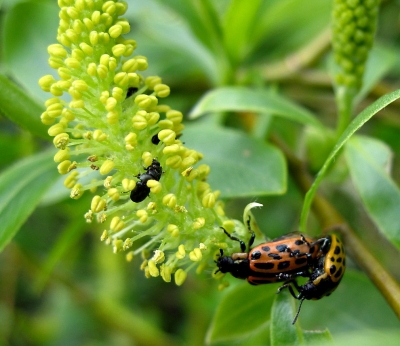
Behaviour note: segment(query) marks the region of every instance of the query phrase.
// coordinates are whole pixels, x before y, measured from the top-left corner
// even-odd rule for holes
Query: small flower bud
[[[132,248],[133,242],[131,239],[132,238],[128,238],[124,241],[123,246],[123,251],[125,251],[129,249],[131,246]]]
[[[149,272],[152,277],[158,277],[159,275],[159,269],[158,269],[154,260],[149,260],[148,263]]]
[[[142,130],[146,128],[147,126],[147,121],[145,117],[137,114],[132,117],[132,124],[133,128],[137,129],[138,130]]]
[[[146,210],[141,209],[137,211],[136,214],[139,218],[139,220],[141,223],[145,223],[148,219],[148,214]]]
[[[69,135],[66,133],[61,133],[57,135],[54,137],[53,142],[56,148],[64,150],[69,142]]]
[[[164,262],[165,258],[164,252],[160,250],[155,250],[153,255],[152,260],[154,260],[156,264],[158,264]]]
[[[181,156],[177,155],[173,155],[175,156],[169,157],[166,161],[166,165],[172,168],[176,169],[180,167],[182,162],[182,160]]]
[[[107,191],[107,195],[114,201],[118,201],[120,198],[120,194],[117,188],[111,188]]]
[[[153,158],[152,154],[149,152],[144,152],[142,155],[143,164],[148,167],[149,166],[152,164]]]
[[[59,123],[52,126],[48,129],[48,134],[51,136],[55,136],[59,134],[64,133],[65,130],[65,126],[61,123]]]
[[[150,76],[146,78],[145,82],[146,86],[150,89],[154,89],[155,86],[162,83],[162,81],[160,77],[158,76]]]
[[[202,253],[200,249],[201,248],[195,248],[194,250],[189,253],[189,257],[191,261],[197,262],[201,261],[202,257]]]
[[[71,161],[67,160],[66,160],[62,162],[57,166],[57,168],[59,173],[62,174],[66,174],[70,171],[69,168],[71,165]]]
[[[125,192],[126,191],[130,191],[134,189],[136,185],[136,184],[135,180],[127,179],[129,178],[124,178],[122,181],[122,186]]]
[[[202,199],[202,205],[206,208],[213,208],[215,204],[215,195],[212,193],[207,193]]]
[[[196,230],[202,228],[205,224],[205,218],[201,217],[195,220],[193,224],[193,228]]]
[[[83,195],[84,191],[83,186],[80,184],[76,184],[72,189],[70,194],[70,198],[74,199],[78,199]]]
[[[133,260],[134,256],[134,252],[132,251],[131,251],[127,253],[126,256],[126,260],[127,262],[131,262]]]
[[[115,241],[114,239],[113,246],[113,251],[114,253],[118,253],[118,252],[122,251],[123,247],[123,241],[120,239],[116,239]]]
[[[172,269],[168,266],[164,264],[163,263],[160,267],[160,274],[164,281],[167,282],[171,282],[171,277]]]
[[[175,279],[175,283],[177,286],[181,286],[184,282],[186,280],[187,274],[183,269],[178,269],[175,273],[174,277]]]
[[[162,130],[161,130],[158,135],[158,138],[167,145],[170,145],[174,143],[176,138],[176,134],[174,131],[166,129]]]
[[[163,198],[162,203],[170,208],[174,208],[177,202],[176,196],[173,194],[172,193],[165,195]]]
[[[95,213],[99,213],[101,211],[105,210],[106,206],[106,201],[99,196],[97,195],[93,197],[91,204],[91,211]]]
[[[155,92],[157,97],[163,98],[168,97],[170,93],[170,89],[168,85],[163,84],[159,84],[155,86],[154,89]]]
[[[63,150],[60,150],[55,154],[54,159],[55,162],[60,162],[71,159],[70,158],[70,152],[69,148],[67,148]]]
[[[178,226],[177,226],[173,224],[169,224],[167,227],[167,231],[172,235],[170,236],[176,237],[180,234],[179,230]]]
[[[107,230],[104,230],[100,238],[101,242],[102,241],[106,240],[109,236]]]
[[[186,255],[185,246],[182,244],[180,244],[178,248],[178,250],[175,255],[177,259],[183,259]]]
[[[115,216],[111,221],[110,226],[110,230],[113,232],[117,232],[123,229],[125,225],[123,220],[122,220],[117,216]]]
[[[104,161],[100,168],[99,172],[103,175],[107,174],[113,170],[115,166],[115,165],[114,161],[110,160],[105,160],[107,161]]]
[[[74,187],[77,181],[79,173],[78,171],[72,171],[67,177],[64,181],[64,186],[70,189]]]

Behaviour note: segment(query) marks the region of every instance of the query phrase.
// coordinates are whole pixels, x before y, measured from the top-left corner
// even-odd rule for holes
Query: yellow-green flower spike
[[[60,8],[57,42],[48,47],[49,65],[56,70],[53,75],[46,75],[39,80],[40,87],[50,95],[45,104],[45,110],[40,116],[42,122],[49,127],[48,132],[58,150],[54,157],[59,173],[66,175],[64,184],[70,191],[70,198],[78,199],[85,193],[94,193],[88,210],[83,216],[87,222],[97,221],[102,224],[102,234],[99,238],[116,253],[125,252],[128,261],[141,252],[144,260],[141,267],[146,278],[160,277],[166,282],[174,281],[178,286],[183,284],[190,270],[214,272],[215,264],[213,256],[222,247],[228,253],[237,248],[220,229],[222,225],[231,233],[236,233],[245,240],[249,233],[244,225],[225,216],[222,202],[218,201],[219,195],[206,181],[211,169],[206,165],[199,163],[203,155],[187,147],[178,139],[184,128],[182,122],[185,116],[178,110],[171,109],[165,102],[171,91],[159,76],[143,77],[142,72],[148,68],[149,63],[146,57],[135,55],[136,41],[124,37],[130,30],[130,25],[122,16],[127,10],[127,2],[115,0],[57,0]],[[134,242],[138,239],[145,240],[139,245]]]

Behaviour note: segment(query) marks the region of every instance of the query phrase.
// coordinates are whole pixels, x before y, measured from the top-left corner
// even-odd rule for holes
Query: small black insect
[[[127,91],[126,99],[127,98],[128,98],[138,91],[138,88],[134,87],[129,87]]]
[[[130,198],[133,202],[138,203],[144,200],[148,196],[150,192],[150,188],[146,185],[149,180],[154,180],[159,181],[163,172],[160,163],[155,159],[153,159],[152,164],[146,168],[146,172],[141,174],[136,177],[140,178],[135,187],[130,194]]]
[[[158,137],[158,133],[156,134],[152,137],[151,142],[156,145],[159,144],[160,140]]]

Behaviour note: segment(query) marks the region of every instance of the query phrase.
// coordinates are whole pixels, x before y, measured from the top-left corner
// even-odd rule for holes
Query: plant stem
[[[355,232],[346,222],[339,212],[318,192],[313,201],[312,208],[322,228],[322,229],[337,228],[337,226],[343,226],[341,230],[344,240],[346,246],[346,250],[350,256],[363,270],[380,291],[400,320],[400,285],[380,263],[363,244]],[[292,177],[300,189],[304,194],[308,191],[313,180],[307,171],[304,163],[296,157],[286,145],[279,139],[275,135],[270,139],[280,148],[287,158],[289,170]]]
[[[350,123],[353,113],[353,109],[354,99],[356,95],[356,89],[340,86],[337,87],[336,94],[336,103],[338,106],[338,113],[337,134],[337,138],[341,137],[340,136]]]

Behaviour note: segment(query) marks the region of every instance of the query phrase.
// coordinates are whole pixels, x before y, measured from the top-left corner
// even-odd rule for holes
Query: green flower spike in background
[[[353,108],[354,99],[362,86],[366,63],[369,54],[374,41],[378,11],[380,0],[334,0],[333,12],[332,43],[337,71],[335,71],[336,91],[339,107],[339,122],[338,129],[340,135],[347,126],[348,126]]]
[[[207,165],[196,165],[202,157],[200,153],[186,148],[178,138],[184,129],[182,113],[160,103],[161,99],[169,95],[170,90],[157,75],[145,78],[139,73],[149,67],[145,56],[135,56],[136,41],[123,39],[123,35],[130,31],[129,23],[121,17],[127,9],[126,2],[102,1],[75,1],[59,0],[60,20],[57,39],[60,43],[48,47],[50,66],[57,71],[58,78],[48,75],[40,79],[39,85],[54,96],[45,102],[46,110],[41,116],[42,122],[50,126],[48,133],[54,137],[53,143],[59,150],[54,157],[60,174],[66,175],[64,185],[71,190],[70,198],[78,199],[87,191],[96,193],[85,216],[88,223],[95,219],[103,224],[105,229],[101,237],[104,242],[113,246],[114,252],[126,251],[128,260],[141,253],[145,260],[141,267],[148,278],[160,276],[167,282],[171,282],[171,274],[175,273],[175,284],[180,285],[184,282],[188,270],[195,266],[198,273],[210,266],[216,267],[213,261],[215,252],[228,245],[223,244],[226,237],[218,226],[223,226],[232,233],[235,229],[243,234],[243,225],[228,219],[224,214],[222,204],[217,200],[219,193],[212,190],[206,180],[210,170]],[[138,182],[137,178],[155,159],[160,162],[163,172],[160,181],[152,179],[147,182],[151,196],[140,203],[133,203],[128,196]],[[150,237],[147,243],[134,250],[130,250],[135,241],[146,236]],[[87,182],[81,182],[84,177]]]

